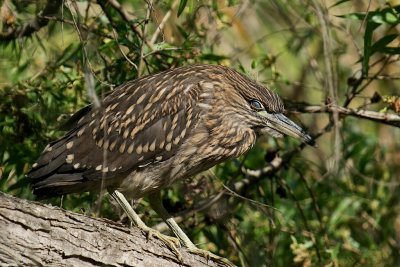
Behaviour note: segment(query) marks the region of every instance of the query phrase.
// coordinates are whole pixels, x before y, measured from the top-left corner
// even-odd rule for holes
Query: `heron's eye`
[[[249,101],[249,103],[251,107],[252,108],[257,111],[265,110],[264,109],[263,105],[257,100],[253,99]]]

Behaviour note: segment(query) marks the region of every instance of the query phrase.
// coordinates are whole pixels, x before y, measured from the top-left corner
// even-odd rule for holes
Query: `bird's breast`
[[[230,125],[222,124],[212,130],[212,131],[203,125],[196,128],[190,138],[183,144],[173,162],[171,162],[170,171],[168,175],[172,182],[178,179],[185,178],[195,175],[229,159],[235,158],[246,153],[255,144],[256,134],[249,128],[243,128],[239,127],[233,128],[229,128]]]

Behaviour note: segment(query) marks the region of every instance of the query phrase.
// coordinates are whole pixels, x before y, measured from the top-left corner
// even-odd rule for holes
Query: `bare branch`
[[[162,20],[158,26],[156,30],[153,34],[151,38],[149,43],[152,45],[155,43],[160,33],[162,33],[163,30],[166,23],[171,16],[172,15],[172,11],[175,9],[179,2],[178,0],[175,0],[172,4],[170,9],[168,11],[164,16]]]
[[[138,70],[138,77],[141,77],[143,72],[144,57],[144,51],[145,43],[148,43],[146,36],[147,32],[147,26],[152,12],[153,6],[153,2],[152,0],[148,0],[147,5],[148,3],[148,8],[146,14],[145,23],[143,29],[143,33],[142,42],[140,50],[140,56]]]
[[[305,103],[296,103],[285,101],[288,112],[299,113],[331,113],[336,112],[342,116],[351,116],[369,120],[397,127],[400,127],[400,115],[389,113],[380,112],[357,109],[347,108],[339,106],[331,105],[322,105],[320,106],[316,105],[312,105]]]

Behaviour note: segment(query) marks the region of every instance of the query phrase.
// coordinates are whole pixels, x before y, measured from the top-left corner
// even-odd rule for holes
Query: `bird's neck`
[[[227,122],[223,120],[217,120],[215,125],[208,125],[204,123],[197,125],[192,131],[191,137],[183,144],[177,157],[171,164],[172,167],[169,176],[174,180],[190,177],[195,174],[206,170],[216,165],[229,159],[235,158],[246,153],[254,145],[256,138],[256,134],[252,129],[243,127],[238,123]],[[200,120],[209,122],[211,120]]]

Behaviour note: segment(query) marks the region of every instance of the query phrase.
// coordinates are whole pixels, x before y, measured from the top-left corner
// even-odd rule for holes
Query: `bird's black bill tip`
[[[316,143],[314,138],[309,135],[305,133],[304,132],[303,138],[303,142],[308,145],[315,147],[318,147],[317,143]]]
[[[287,135],[299,139],[304,143],[308,145],[316,147],[315,139],[308,134],[300,127],[281,113],[270,113],[263,111],[258,113],[265,118],[270,126],[268,126],[269,132],[275,134],[274,136],[283,135]]]

